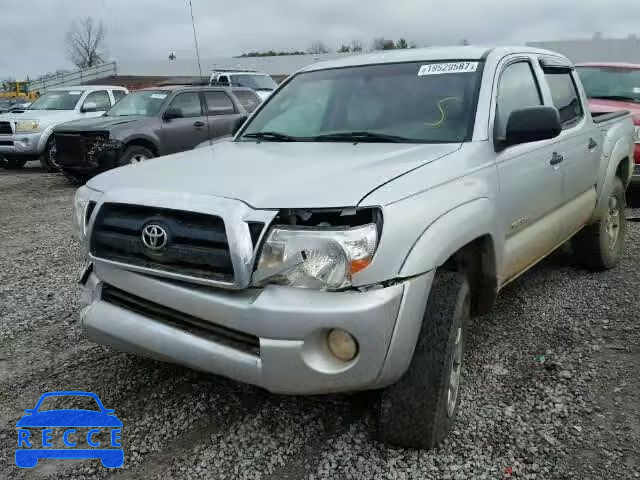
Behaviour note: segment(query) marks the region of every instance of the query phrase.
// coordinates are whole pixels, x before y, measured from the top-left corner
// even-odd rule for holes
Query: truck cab
[[[252,70],[215,70],[211,73],[210,80],[210,84],[231,87],[244,87],[253,89],[263,102],[277,87],[277,83],[267,74]]]

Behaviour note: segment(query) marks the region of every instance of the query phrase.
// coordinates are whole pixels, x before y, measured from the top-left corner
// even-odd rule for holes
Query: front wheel
[[[45,149],[40,158],[41,165],[49,172],[58,172],[60,169],[56,159],[56,144],[52,135],[48,140],[46,144]]]
[[[142,146],[136,145],[131,145],[124,150],[117,163],[117,166],[122,166],[132,164],[137,164],[146,161],[155,157],[154,153],[148,149]]]
[[[470,312],[470,291],[468,281],[462,273],[438,270],[432,285],[412,360],[408,370],[399,381],[382,392],[378,408],[378,435],[382,441],[407,448],[433,448],[440,444],[447,436],[455,421],[459,407],[462,364],[466,330]]]
[[[606,208],[600,219],[595,223],[584,228],[572,240],[572,245],[575,258],[578,263],[591,270],[607,270],[615,267],[620,261],[626,233],[626,218],[625,211],[626,205],[625,190],[621,180],[616,177],[608,199]]]

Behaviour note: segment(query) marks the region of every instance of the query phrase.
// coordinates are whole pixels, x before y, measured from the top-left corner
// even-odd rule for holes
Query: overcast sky
[[[640,34],[640,0],[264,0],[234,1],[192,0],[202,58],[231,56],[254,50],[307,49],[314,40],[322,40],[330,49],[359,38],[367,48],[375,36],[396,39],[404,37],[421,45],[459,43],[464,37],[474,44],[519,43],[534,41],[591,37],[596,31],[608,36],[625,36],[630,33]],[[107,29],[105,48],[108,57],[116,60],[165,59],[172,50],[182,59],[193,57],[193,39],[187,0],[31,0],[27,3],[16,1],[3,1],[0,11],[0,43],[3,47],[0,57],[0,77],[34,75],[72,66],[66,58],[64,37],[72,21],[88,15],[103,21]]]

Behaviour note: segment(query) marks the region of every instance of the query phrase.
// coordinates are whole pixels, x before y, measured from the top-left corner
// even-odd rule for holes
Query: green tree
[[[400,38],[396,44],[396,48],[399,49],[405,49],[409,48],[407,41],[403,38]]]
[[[351,49],[349,46],[342,44],[337,51],[337,53],[347,53],[351,51]]]

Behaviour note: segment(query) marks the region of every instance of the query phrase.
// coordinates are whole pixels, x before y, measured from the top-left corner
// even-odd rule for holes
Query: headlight
[[[74,210],[73,217],[73,235],[84,247],[86,244],[86,231],[88,218],[87,211],[89,204],[92,190],[84,186],[77,190],[74,198],[73,209]]]
[[[635,129],[634,135],[634,139],[635,143],[640,143],[640,126],[636,126]]]
[[[276,283],[293,287],[326,290],[336,290],[350,286],[354,274],[366,268],[371,262],[377,246],[377,229],[375,224],[368,224],[361,227],[342,229],[320,229],[285,227],[276,227],[272,228],[264,244],[254,278],[254,284]]]
[[[39,129],[39,120],[21,120],[16,122],[15,133],[22,133],[37,132]]]

